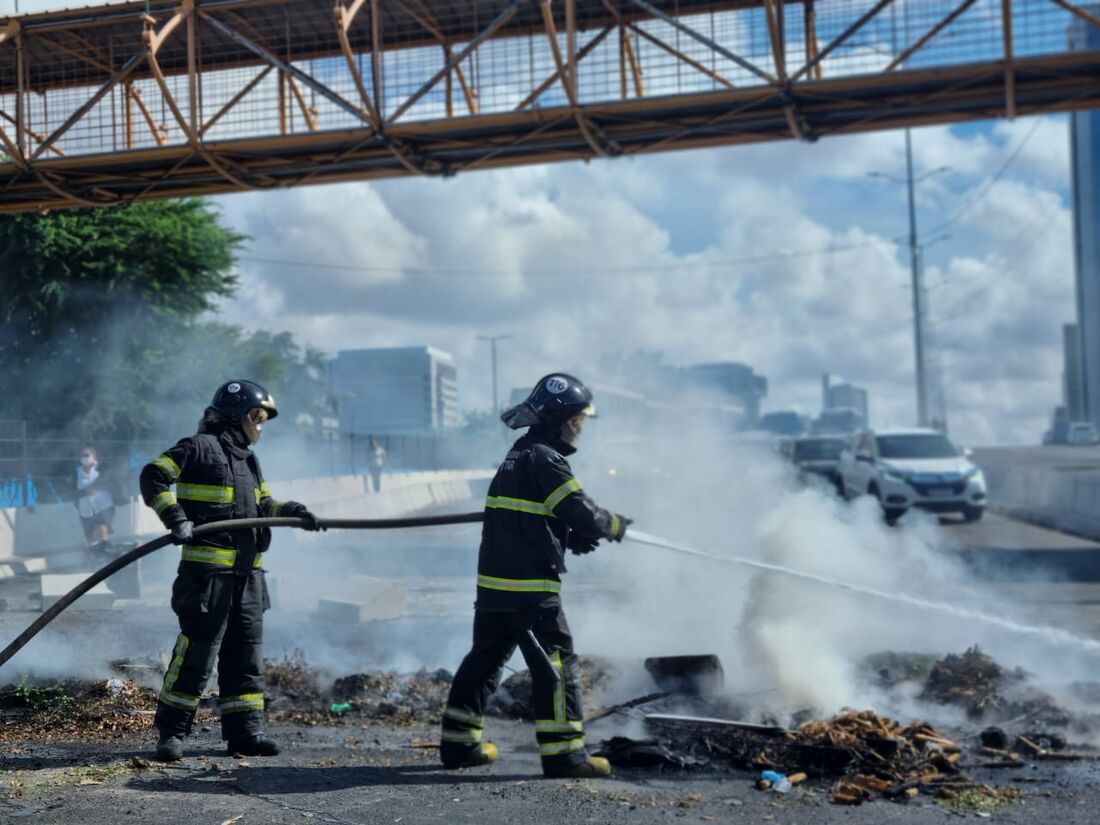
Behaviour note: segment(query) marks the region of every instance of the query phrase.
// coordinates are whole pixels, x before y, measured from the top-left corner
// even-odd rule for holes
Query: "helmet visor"
[[[241,423],[243,431],[251,444],[256,444],[259,440],[262,433],[263,424],[270,418],[267,410],[258,406],[248,411],[242,418]]]
[[[500,416],[502,421],[511,429],[519,429],[534,426],[540,422],[538,415],[534,413],[526,403],[521,403],[504,411]]]

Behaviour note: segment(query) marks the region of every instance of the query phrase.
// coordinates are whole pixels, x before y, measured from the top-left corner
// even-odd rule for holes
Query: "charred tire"
[[[883,507],[883,516],[886,523],[892,526],[896,524],[898,520],[902,518],[907,511],[907,508],[891,508]]]
[[[962,512],[964,522],[971,523],[979,521],[982,517],[984,513],[984,507],[966,507]]]
[[[906,513],[907,508],[887,507],[882,499],[881,494],[876,484],[872,483],[868,489],[868,494],[877,499],[883,512],[884,521],[889,525],[893,525]]]

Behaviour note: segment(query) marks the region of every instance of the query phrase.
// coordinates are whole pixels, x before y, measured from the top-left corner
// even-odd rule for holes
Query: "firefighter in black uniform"
[[[181,759],[184,736],[188,734],[216,657],[218,661],[219,703],[223,736],[230,754],[261,756],[278,754],[278,744],[263,735],[262,621],[269,602],[261,559],[272,538],[268,528],[217,533],[192,541],[192,527],[215,521],[261,517],[287,516],[305,519],[307,529],[319,529],[317,520],[302,503],[273,501],[251,446],[258,441],[264,423],[276,417],[277,410],[269,392],[254,382],[238,379],[222,386],[205,412],[196,434],[181,441],[144,467],[139,481],[144,502],[154,509],[183,551],[170,603],[179,620],[180,630],[160,694],[154,723],[160,734],[156,755],[161,762]]]
[[[503,666],[519,646],[532,674],[536,732],[544,773],[549,776],[592,777],[609,775],[611,767],[605,758],[587,756],[583,732],[581,693],[572,637],[561,605],[561,574],[565,572],[565,549],[578,554],[593,551],[601,538],[620,542],[631,520],[600,508],[585,494],[567,462],[585,420],[595,414],[591,392],[575,377],[558,373],[543,378],[524,402],[506,411],[501,418],[511,429],[530,428],[511,448],[489,487],[479,556],[473,646],[456,673],[442,719],[441,760],[449,768],[485,765],[497,759],[497,747],[482,740],[485,706],[498,685]]]

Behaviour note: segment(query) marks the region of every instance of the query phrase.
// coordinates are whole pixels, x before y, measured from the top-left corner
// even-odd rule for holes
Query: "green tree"
[[[0,416],[73,426],[78,422],[85,437],[131,438],[162,431],[176,410],[186,411],[189,425],[212,391],[211,382],[192,380],[200,376],[218,381],[234,366],[262,381],[282,377],[281,353],[267,350],[268,339],[253,340],[237,328],[201,319],[236,289],[235,252],[245,239],[221,226],[216,210],[205,201],[194,199],[133,205],[118,209],[78,210],[41,215],[21,214],[0,217],[0,372],[9,384],[0,398]]]

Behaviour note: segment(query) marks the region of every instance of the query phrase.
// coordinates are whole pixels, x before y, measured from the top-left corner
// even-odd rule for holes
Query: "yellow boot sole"
[[[446,768],[454,769],[484,766],[492,763],[497,760],[499,753],[497,746],[492,743],[482,743],[479,749],[460,761],[456,762],[444,762]]]
[[[600,778],[609,776],[613,770],[607,758],[595,756],[589,756],[587,761],[560,772],[555,772],[547,775],[556,778]]]

